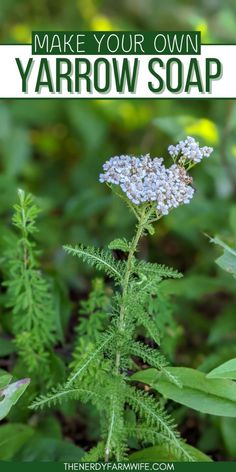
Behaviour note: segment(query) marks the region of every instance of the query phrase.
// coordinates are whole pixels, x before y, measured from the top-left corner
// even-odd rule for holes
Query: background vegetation
[[[161,221],[155,235],[141,246],[142,256],[172,266],[184,273],[184,278],[167,284],[166,289],[175,302],[174,323],[165,339],[166,353],[173,364],[197,368],[207,372],[236,355],[235,280],[214,263],[221,250],[209,242],[208,236],[218,235],[232,247],[236,246],[236,102],[221,100],[171,100],[131,101],[93,100],[89,101],[69,100],[5,100],[0,104],[0,246],[2,261],[2,279],[4,275],[4,254],[6,243],[11,237],[12,205],[17,201],[17,188],[21,187],[37,196],[42,210],[39,221],[39,231],[36,236],[41,252],[41,266],[54,284],[54,302],[58,324],[58,341],[55,351],[54,377],[58,383],[64,376],[63,360],[70,359],[80,300],[87,297],[95,274],[79,264],[78,260],[66,257],[61,244],[78,242],[103,246],[116,237],[130,237],[133,224],[132,218],[118,199],[114,198],[97,180],[102,164],[110,156],[124,153],[166,155],[166,146],[189,134],[215,149],[214,156],[204,162],[194,170],[194,180],[197,192],[191,205],[179,208]],[[122,0],[118,2],[98,0],[40,0],[1,0],[0,13],[1,28],[0,43],[30,42],[32,29],[156,30],[201,30],[203,42],[236,43],[236,2],[215,0],[158,2],[153,0]],[[11,424],[17,423],[21,440],[0,449],[0,459],[41,460],[79,459],[80,448],[87,449],[96,443],[98,434],[95,412],[89,408],[72,404],[39,415],[27,409],[27,405],[35,393],[33,384],[0,428],[0,437],[11,433]],[[189,409],[170,404],[170,410],[180,425],[181,434],[193,445],[212,456],[216,460],[236,460],[236,444],[234,440],[236,420],[199,414]],[[17,359],[16,345],[12,341],[11,310],[6,308],[4,287],[2,287],[0,302],[0,367],[13,372],[15,376],[29,376]]]

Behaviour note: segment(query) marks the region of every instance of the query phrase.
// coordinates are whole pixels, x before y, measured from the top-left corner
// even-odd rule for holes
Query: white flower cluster
[[[195,163],[199,163],[202,159],[204,157],[208,157],[212,154],[213,148],[207,146],[201,147],[199,147],[199,143],[192,137],[188,137],[184,140],[179,142],[176,146],[172,145],[171,144],[168,148],[169,153],[173,159],[174,158],[178,156],[179,156],[180,160],[184,158]]]
[[[149,155],[138,158],[125,155],[110,158],[103,166],[104,173],[100,175],[100,182],[106,182],[112,184],[119,185],[122,190],[133,203],[138,205],[145,202],[155,202],[158,211],[160,215],[167,215],[171,209],[177,207],[183,203],[189,203],[194,193],[194,189],[189,185],[191,181],[184,168],[174,164],[169,169],[164,166],[162,158],[157,158],[151,159]]]

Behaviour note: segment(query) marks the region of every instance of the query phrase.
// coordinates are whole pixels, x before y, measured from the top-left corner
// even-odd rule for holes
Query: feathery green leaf
[[[124,267],[123,263],[114,259],[110,252],[104,250],[100,250],[96,248],[81,245],[77,245],[74,247],[67,245],[63,246],[65,251],[72,256],[76,256],[80,258],[91,266],[95,267],[99,270],[104,271],[108,275],[116,280],[120,281],[123,275]]]

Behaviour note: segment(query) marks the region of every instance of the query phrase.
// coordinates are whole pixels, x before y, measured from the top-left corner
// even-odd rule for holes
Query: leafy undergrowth
[[[3,286],[2,297],[1,372],[0,433],[4,439],[0,448],[0,459],[25,461],[42,460],[54,461],[73,460],[149,460],[198,461],[225,460],[227,450],[231,461],[236,455],[233,431],[235,427],[236,410],[235,365],[236,353],[233,334],[235,320],[232,316],[234,293],[234,278],[227,274],[229,266],[233,273],[235,250],[215,237],[214,242],[223,247],[225,253],[215,262],[227,272],[219,272],[218,276],[202,275],[193,272],[184,277],[177,270],[160,263],[149,263],[140,257],[145,249],[142,237],[153,232],[153,223],[157,215],[150,205],[144,205],[140,211],[133,207],[138,221],[134,237],[129,242],[125,238],[113,240],[106,249],[82,245],[64,245],[65,253],[88,264],[97,275],[81,291],[72,280],[69,287],[60,275],[46,270],[42,264],[44,257],[36,238],[39,209],[33,197],[19,190],[19,202],[15,205],[12,221],[15,228],[9,229],[3,245],[2,262]],[[202,319],[198,322],[198,309],[214,322],[210,334]],[[183,319],[182,307],[190,312],[190,319]],[[218,298],[217,312],[211,302],[211,297]],[[203,341],[203,345],[196,359],[196,349]],[[221,314],[225,309],[227,314],[222,321]],[[182,367],[172,367],[173,362]]]

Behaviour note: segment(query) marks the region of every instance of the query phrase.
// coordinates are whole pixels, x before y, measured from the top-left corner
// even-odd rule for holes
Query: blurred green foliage
[[[56,304],[61,319],[63,346],[66,352],[70,352],[71,332],[81,297],[86,297],[91,285],[92,272],[87,272],[72,258],[66,258],[61,248],[64,243],[82,243],[103,246],[115,237],[130,237],[133,221],[128,212],[97,180],[103,162],[111,156],[123,153],[161,155],[166,156],[166,146],[189,134],[215,149],[214,155],[194,170],[194,184],[197,190],[192,203],[173,212],[160,223],[155,236],[141,247],[142,256],[172,266],[184,272],[183,280],[164,282],[162,290],[173,295],[175,302],[175,317],[178,327],[170,331],[166,343],[168,354],[174,364],[195,367],[207,372],[236,355],[235,280],[214,263],[221,251],[205,235],[218,236],[233,249],[236,245],[236,102],[220,100],[118,100],[88,100],[5,100],[0,103],[0,254],[10,233],[11,206],[16,200],[17,188],[20,187],[36,195],[43,210],[40,220],[40,230],[37,236],[42,251],[41,258],[45,272],[54,277]],[[117,2],[106,0],[40,0],[0,0],[0,43],[31,42],[31,30],[82,29],[107,30],[201,30],[203,43],[236,43],[236,3],[232,0],[201,0],[197,2],[190,0],[159,2],[152,0],[121,0]],[[77,407],[69,406],[50,416],[50,422],[47,413],[39,419],[31,417],[25,406],[28,400],[23,398],[21,411],[10,413],[9,422],[18,424],[30,421],[30,427],[37,425],[37,431],[32,437],[26,429],[27,444],[20,452],[13,444],[11,452],[3,452],[8,459],[15,457],[21,460],[62,460],[69,457],[76,459],[81,456],[81,448],[97,439],[93,429],[95,411],[87,409],[77,411],[76,422],[71,421]],[[197,417],[193,411],[175,407],[174,414],[181,425],[182,435],[194,446],[211,455],[217,460],[236,460],[235,445],[232,441],[236,425],[236,419]],[[15,353],[9,334],[9,314],[0,305],[0,367],[14,369]],[[14,375],[23,374],[19,366],[15,366]],[[36,455],[35,440],[39,446]],[[0,300],[5,297],[3,288]]]

